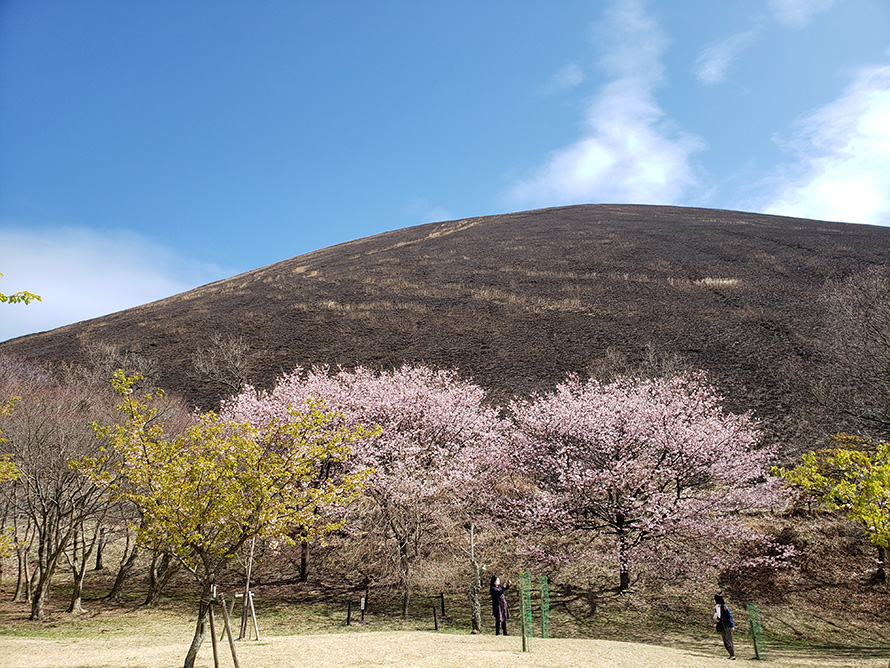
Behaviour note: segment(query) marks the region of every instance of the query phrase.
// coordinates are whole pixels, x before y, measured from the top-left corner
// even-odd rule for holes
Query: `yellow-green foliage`
[[[172,552],[205,586],[248,539],[259,537],[288,541],[295,526],[306,539],[337,529],[340,524],[324,515],[324,507],[344,505],[358,496],[371,472],[325,476],[327,464],[344,461],[355,441],[373,433],[362,428],[333,427],[337,415],[312,404],[260,429],[247,422],[225,422],[212,412],[204,414],[182,434],[166,438],[151,406],[152,395],[136,398],[131,391],[135,378],[116,372],[113,382],[114,389],[125,398],[119,409],[123,419],[117,424],[95,429],[108,442],[102,457],[83,461],[80,465],[95,480],[114,487],[120,498],[132,501],[141,511],[144,519],[138,531],[139,540],[150,548]]]
[[[884,443],[845,434],[840,434],[832,438],[837,445],[844,446],[805,454],[798,465],[789,471],[783,468],[774,469],[774,473],[786,479],[790,485],[813,496],[829,509],[844,511],[848,518],[862,525],[874,545],[890,549],[890,444]]]
[[[18,292],[8,295],[0,293],[0,303],[23,303],[28,304],[32,301],[42,301],[41,296],[25,291]],[[0,276],[4,276],[1,272]]]

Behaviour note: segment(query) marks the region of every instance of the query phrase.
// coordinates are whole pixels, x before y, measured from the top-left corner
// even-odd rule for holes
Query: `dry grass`
[[[532,652],[522,653],[520,638],[416,631],[362,632],[358,629],[354,632],[320,635],[267,636],[261,642],[242,641],[235,644],[240,664],[245,667],[282,668],[298,665],[336,668],[401,666],[447,668],[531,667],[570,668],[581,665],[602,668],[618,668],[644,666],[655,668],[700,668],[725,664],[725,655],[716,637],[709,643],[678,643],[675,647],[588,639],[532,639]],[[0,637],[0,668],[37,668],[124,667],[157,668],[180,665],[189,641],[189,628],[182,627],[157,635],[120,632],[88,637],[66,638]],[[785,651],[772,653],[769,663],[777,668],[883,668],[886,659],[876,656],[847,656]],[[196,666],[213,666],[212,647],[208,640],[201,649]],[[222,666],[232,665],[227,645],[220,641],[218,649]],[[746,647],[738,652],[741,660],[754,658]]]
[[[551,639],[532,638],[532,653],[522,653],[515,617],[509,624],[512,637],[494,637],[485,618],[486,632],[478,636],[469,635],[465,598],[455,592],[446,596],[448,615],[439,617],[441,631],[434,632],[430,608],[438,597],[417,595],[408,620],[401,620],[397,595],[379,589],[372,592],[374,611],[361,622],[355,608],[361,591],[308,589],[304,591],[287,586],[260,589],[257,614],[262,641],[236,641],[240,664],[245,668],[404,666],[427,668],[510,666],[560,668],[573,666],[680,668],[725,665],[725,653],[708,620],[707,597],[698,592],[661,598],[641,595],[601,600],[597,614],[591,615],[584,600],[557,603],[551,611]],[[66,599],[61,590],[53,594],[48,623],[28,622],[26,605],[0,601],[0,668],[156,668],[181,665],[194,629],[194,591],[185,582],[172,589],[157,609],[138,607],[139,595],[119,604],[94,599],[84,602],[89,613],[75,617],[61,612]],[[779,668],[884,668],[890,655],[882,629],[874,625],[863,625],[855,614],[844,619],[813,607],[813,601],[795,599],[786,605],[762,607],[770,664]],[[740,661],[755,658],[743,606],[736,604],[736,649]],[[213,665],[212,645],[208,637],[200,651],[196,666],[207,668]],[[222,667],[233,665],[224,640],[218,644]],[[353,626],[345,627],[346,600],[353,600]],[[221,633],[221,614],[217,614],[217,632]]]
[[[742,283],[740,279],[736,278],[730,278],[706,277],[695,281],[684,278],[668,278],[668,284],[675,287],[681,287],[690,286],[712,288],[730,288],[739,287]]]

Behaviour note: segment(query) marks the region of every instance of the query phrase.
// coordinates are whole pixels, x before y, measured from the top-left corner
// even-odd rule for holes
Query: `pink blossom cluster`
[[[408,557],[407,541],[436,524],[436,514],[485,508],[490,515],[504,512],[537,531],[583,532],[612,539],[622,574],[657,551],[663,542],[687,538],[750,541],[757,536],[743,525],[741,513],[769,506],[775,500],[776,486],[766,483],[774,449],[762,446],[753,416],[729,414],[703,373],[664,379],[618,378],[608,383],[570,377],[551,392],[512,402],[505,411],[486,404],[484,390],[451,371],[407,366],[392,371],[300,369],[282,377],[271,392],[249,387],[223,405],[223,417],[262,424],[314,400],[340,415],[347,424],[381,428],[377,437],[361,440],[352,456],[352,466],[374,469],[370,493],[401,547],[403,560]]]
[[[490,465],[489,456],[506,442],[507,425],[494,408],[485,406],[485,391],[470,381],[461,380],[454,371],[405,366],[398,369],[377,373],[361,367],[353,371],[340,370],[335,373],[326,368],[315,368],[309,371],[299,368],[281,377],[272,391],[260,391],[248,386],[239,395],[223,404],[223,417],[262,424],[275,418],[286,420],[289,410],[299,408],[311,400],[323,402],[326,409],[340,414],[347,424],[380,427],[379,436],[362,440],[353,454],[353,466],[374,469],[372,494],[379,497],[386,496],[389,502],[415,502],[445,494],[462,494]]]
[[[382,537],[381,545],[391,545],[392,560],[406,591],[410,591],[413,567],[433,543],[441,540],[446,517],[460,522],[473,504],[478,506],[496,469],[494,456],[507,440],[508,424],[499,417],[496,410],[484,404],[485,392],[474,383],[460,379],[455,372],[407,366],[377,373],[361,367],[353,371],[321,369],[304,370],[299,368],[281,378],[273,390],[264,392],[249,387],[222,407],[224,416],[261,424],[275,418],[286,419],[288,412],[312,401],[322,401],[326,410],[338,413],[346,424],[380,429],[376,436],[359,441],[348,464],[355,470],[372,469],[368,496],[377,507],[372,515],[363,517],[366,529]]]
[[[510,404],[515,426],[514,455],[517,468],[533,484],[521,497],[512,499],[513,510],[535,525],[562,531],[585,531],[610,536],[617,552],[616,561],[624,574],[662,542],[680,543],[679,539],[712,539],[717,554],[721,540],[751,540],[755,535],[740,522],[742,512],[769,507],[774,500],[777,486],[765,483],[774,449],[759,446],[759,434],[750,414],[736,415],[723,411],[721,399],[701,374],[663,379],[636,379],[620,377],[609,383],[571,377],[552,392]]]

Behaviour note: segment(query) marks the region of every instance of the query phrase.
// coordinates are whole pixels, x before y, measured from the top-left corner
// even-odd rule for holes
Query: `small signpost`
[[[758,606],[753,603],[747,603],[747,609],[748,617],[751,634],[754,645],[755,657],[758,660],[767,660],[767,654],[764,640]]]

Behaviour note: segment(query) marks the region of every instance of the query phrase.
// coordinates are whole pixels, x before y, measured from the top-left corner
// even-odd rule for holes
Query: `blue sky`
[[[44,302],[0,307],[0,340],[127,308],[336,243],[420,223],[559,205],[595,202],[678,204],[774,213],[890,226],[890,4],[884,0],[545,0],[353,1],[5,0],[0,5],[0,273],[0,293],[27,290],[41,294]]]

